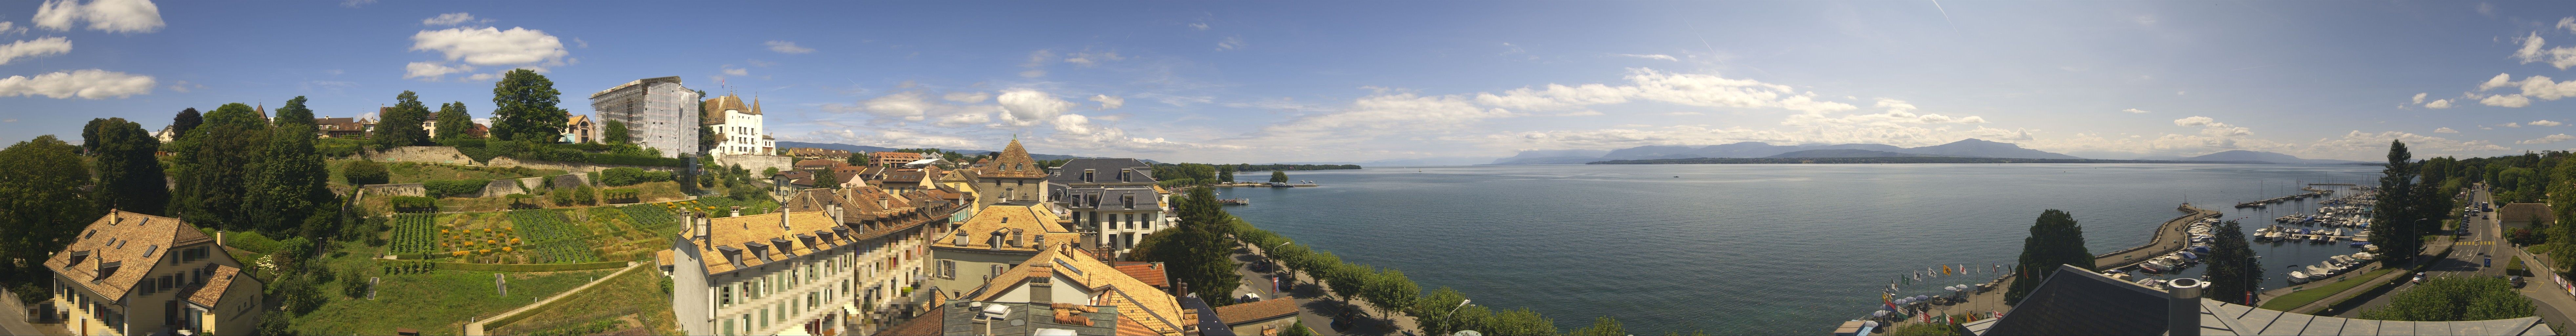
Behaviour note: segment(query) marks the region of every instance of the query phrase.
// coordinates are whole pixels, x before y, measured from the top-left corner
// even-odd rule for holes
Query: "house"
[[[83,335],[110,334],[120,335],[173,334],[182,331],[193,334],[253,334],[263,309],[262,281],[242,273],[243,263],[232,258],[227,249],[193,225],[173,218],[113,210],[82,229],[68,246],[45,260],[44,265],[54,273],[52,306],[67,314],[66,328]]]
[[[2555,217],[2549,204],[2543,203],[2512,203],[2504,206],[2493,215],[2504,228],[2527,228],[2544,227],[2554,223]]]
[[[567,119],[566,123],[562,129],[563,135],[559,141],[566,143],[598,143],[599,125],[592,120],[589,115],[574,115]]]
[[[798,170],[820,170],[836,168],[844,164],[842,161],[823,159],[808,159],[799,161],[793,164],[794,168]]]
[[[856,297],[860,315],[849,318],[858,334],[874,333],[923,313],[934,312],[938,301],[928,296],[932,291],[925,290],[930,257],[929,242],[950,226],[951,214],[964,210],[963,204],[904,197],[871,187],[857,187],[837,190],[813,189],[799,191],[786,199],[785,207],[794,212],[822,212],[832,214],[850,231],[857,260],[853,265],[858,270],[850,293]]]
[[[1084,188],[1058,189],[1062,194],[1057,203],[1067,209],[1074,226],[1095,237],[1093,248],[1109,256],[1122,256],[1146,235],[1174,226],[1166,215],[1166,198],[1151,187],[1128,187],[1112,188],[1095,186]]]
[[[1066,227],[1064,221],[1045,205],[1028,202],[994,204],[974,213],[972,217],[935,239],[931,247],[933,263],[930,285],[955,297],[965,297],[968,291],[983,285],[993,278],[1056,245],[1078,244],[1080,234]]]
[[[1296,323],[1296,317],[1299,312],[1295,299],[1280,299],[1237,304],[1212,308],[1218,318],[1239,335],[1256,335],[1273,336],[1278,335]]]
[[[316,126],[316,135],[321,137],[344,138],[363,137],[367,135],[367,126],[363,119],[341,117],[337,118],[326,117],[324,118],[315,118],[314,122]]]
[[[2227,303],[2202,297],[2206,283],[2190,278],[2178,279],[2165,291],[2114,279],[2071,265],[2060,265],[2055,274],[2047,278],[2002,318],[1970,322],[1962,325],[1974,335],[2345,335],[2370,334],[2417,335],[2549,335],[2555,332],[2537,316],[2501,320],[2430,322],[2370,320],[2300,314]]]
[[[755,98],[747,107],[735,93],[701,100],[700,122],[703,126],[713,128],[717,136],[722,138],[710,152],[722,155],[775,155],[775,141],[766,134],[763,124],[764,118],[760,102]]]
[[[902,152],[871,152],[869,162],[874,165],[889,167],[895,167],[902,164],[924,159],[924,154],[920,153]]]
[[[1152,176],[1153,169],[1151,165],[1133,158],[1083,158],[1068,160],[1049,177],[1050,183],[1068,188],[1101,187],[1142,187],[1156,185],[1160,181]]]
[[[643,147],[658,149],[662,156],[670,157],[699,152],[699,124],[691,121],[702,119],[699,115],[684,108],[686,102],[700,101],[697,92],[684,86],[679,76],[637,79],[590,95],[592,109],[600,121],[617,120],[627,125],[633,143]]]
[[[1114,335],[1197,335],[1202,314],[1183,307],[1183,300],[1128,276],[1069,244],[1057,244],[1042,250],[989,280],[978,289],[951,301],[983,302],[987,305],[1002,304],[1046,305],[1052,307],[1075,306],[1107,306],[1115,309],[1103,309],[1116,315]],[[952,332],[957,323],[950,322]],[[951,320],[957,319],[952,311]]]
[[[1168,268],[1161,262],[1121,261],[1116,261],[1111,264],[1121,272],[1144,283],[1162,290],[1167,293],[1179,294],[1168,281]]]
[[[847,306],[855,304],[851,291],[859,272],[858,263],[868,261],[859,256],[859,243],[865,235],[845,226],[829,212],[798,212],[789,207],[775,213],[709,219],[693,215],[691,229],[673,237],[667,265],[674,288],[671,304],[681,330],[694,335],[766,335],[779,334],[834,335],[851,333]]]
[[[787,170],[779,172],[771,177],[773,185],[773,194],[783,196],[800,189],[813,187],[812,183],[813,173],[808,171],[800,170]]]
[[[996,204],[1022,201],[1049,202],[1047,174],[1028,154],[1019,141],[1014,139],[1009,142],[1004,151],[982,166],[973,168],[978,170],[976,189],[982,193],[985,200],[982,204]]]

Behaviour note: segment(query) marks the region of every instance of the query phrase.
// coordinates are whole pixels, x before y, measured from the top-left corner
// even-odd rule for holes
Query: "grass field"
[[[491,329],[497,335],[576,334],[566,332],[602,324],[612,325],[607,331],[623,330],[641,326],[652,335],[678,335],[675,319],[669,303],[670,297],[661,291],[659,273],[650,269],[633,271],[581,292],[572,294],[546,310],[529,312],[530,316],[517,322]]]
[[[2362,274],[2357,277],[2350,277],[2346,280],[2285,294],[2262,303],[2260,308],[2285,311],[2309,304],[2345,290],[2355,287],[2397,269],[2381,269]]]
[[[334,295],[329,302],[309,314],[293,318],[293,330],[306,335],[392,334],[394,328],[414,328],[432,336],[461,334],[464,321],[469,318],[483,318],[529,304],[529,298],[551,296],[616,270],[512,273],[442,270],[419,274],[384,275],[377,271],[376,260],[369,258],[378,249],[355,243],[347,243],[325,260],[332,271],[362,270],[365,277],[382,277],[375,300]],[[322,293],[340,293],[344,285],[365,281],[345,279],[319,285]],[[503,297],[494,289],[493,274],[502,274],[508,280],[509,294]]]

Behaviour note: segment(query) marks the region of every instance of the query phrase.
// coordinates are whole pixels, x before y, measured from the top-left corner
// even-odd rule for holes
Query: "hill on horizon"
[[[1971,138],[1945,144],[1908,148],[1882,144],[1806,144],[1783,146],[1757,142],[1744,142],[1696,147],[1688,146],[1641,146],[1610,151],[1597,156],[1589,156],[1592,151],[1572,150],[1530,150],[1513,157],[1495,160],[1492,164],[1543,164],[1576,163],[1607,160],[1635,160],[1709,158],[1768,158],[1795,152],[1805,152],[1802,157],[1895,157],[1887,154],[1921,154],[1896,156],[1926,156],[2049,159],[2084,159],[2074,156],[2019,147],[2015,144]],[[1816,155],[1856,155],[1852,156],[1820,156]]]
[[[2177,160],[2200,161],[2254,161],[2287,164],[2336,164],[2357,163],[2361,161],[2323,159],[2305,159],[2286,154],[2270,152],[2239,150],[2231,150],[2179,159]]]

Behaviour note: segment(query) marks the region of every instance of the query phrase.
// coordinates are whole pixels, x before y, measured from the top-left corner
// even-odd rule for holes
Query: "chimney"
[[[730,208],[731,214],[727,217],[737,217],[741,216],[741,206],[734,206]]]
[[[780,207],[778,208],[780,216],[780,220],[779,225],[782,230],[793,231],[789,221],[789,215],[792,210],[791,208],[782,203]]]
[[[2202,291],[2207,286],[2206,282],[2196,278],[2181,278],[2170,281],[2167,285],[2170,296],[2168,307],[2168,335],[2177,336],[2199,336],[2201,327],[2200,312],[2200,303]]]

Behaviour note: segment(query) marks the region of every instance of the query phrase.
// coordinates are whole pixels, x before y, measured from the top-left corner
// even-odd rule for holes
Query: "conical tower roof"
[[[1012,139],[993,164],[984,167],[984,177],[1005,178],[1042,178],[1046,176],[1043,170],[1028,154],[1018,140]]]

